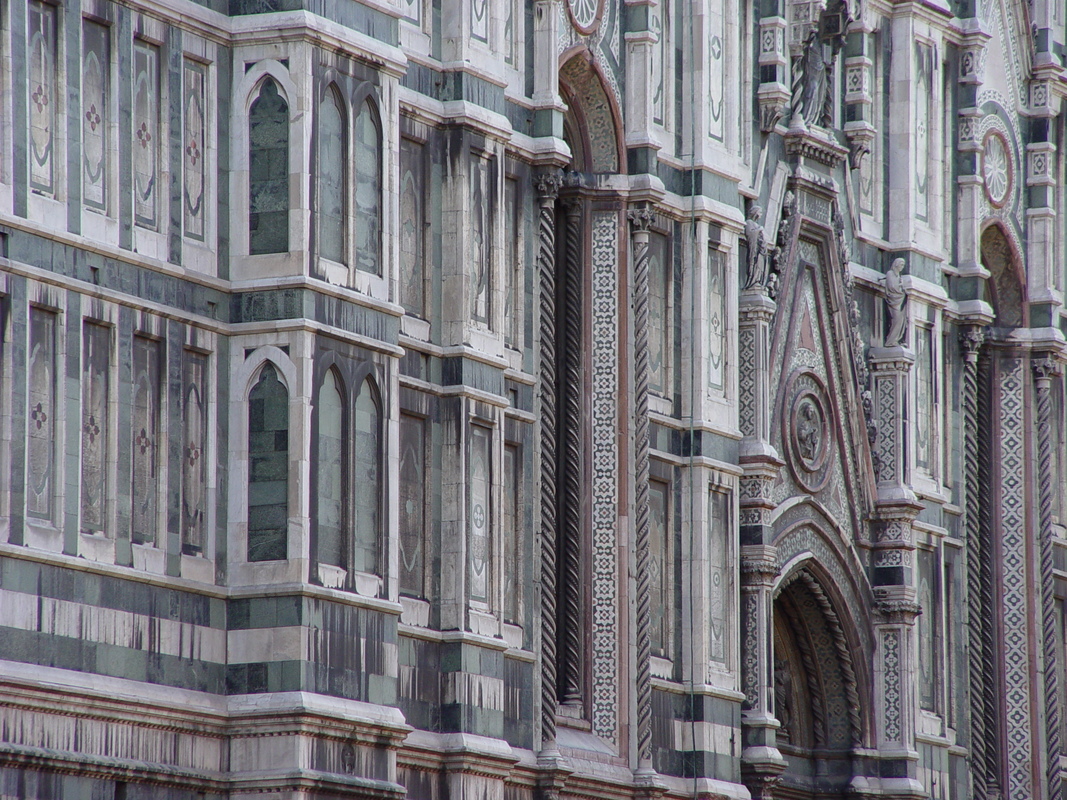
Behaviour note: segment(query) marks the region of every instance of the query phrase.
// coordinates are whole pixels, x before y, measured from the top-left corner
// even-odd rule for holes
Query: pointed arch
[[[994,324],[999,327],[1025,327],[1030,323],[1025,278],[1022,268],[1023,263],[1008,231],[1000,221],[993,221],[982,230],[981,243],[981,261],[983,266],[991,274],[986,286],[995,315]]]
[[[348,496],[346,489],[347,457],[347,421],[344,380],[334,366],[325,371],[318,389],[316,412],[317,431],[316,442],[316,508],[315,513],[318,562],[344,568],[347,564]]]
[[[288,553],[289,423],[289,392],[273,362],[266,360],[259,369],[248,396],[248,493],[247,498],[248,562],[286,560]]]
[[[560,91],[568,107],[564,122],[565,134],[573,155],[572,168],[580,172],[605,173],[624,173],[626,162],[622,133],[622,115],[601,71],[586,47],[563,53],[559,71]]]
[[[355,166],[355,264],[359,270],[381,276],[382,182],[382,163],[383,129],[376,99],[373,94],[368,94],[359,105],[355,120],[353,143],[353,158]]]
[[[335,83],[330,83],[323,92],[319,100],[316,151],[317,181],[317,199],[316,208],[317,220],[318,252],[321,257],[340,263],[347,263],[346,247],[347,219],[347,112],[342,95]]]
[[[382,406],[380,392],[373,376],[368,375],[361,384],[354,404],[353,445],[353,505],[355,529],[351,561],[354,571],[381,576],[382,480]]]
[[[249,154],[249,254],[286,253],[289,247],[289,105],[277,81],[267,74],[257,86],[248,113]]]

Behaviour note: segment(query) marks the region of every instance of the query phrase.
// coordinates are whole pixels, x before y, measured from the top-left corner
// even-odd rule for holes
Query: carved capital
[[[896,598],[881,598],[876,601],[876,610],[890,622],[911,622],[922,613],[922,606],[916,600]]]
[[[543,201],[554,201],[556,198],[563,184],[563,177],[561,173],[557,168],[549,171],[544,171],[536,173],[533,179],[535,191],[538,197]]]
[[[965,361],[970,362],[976,362],[978,354],[985,339],[984,329],[980,326],[966,326],[960,334],[960,341]]]
[[[1059,377],[1062,373],[1062,365],[1050,354],[1046,353],[1031,359],[1031,364],[1038,390],[1049,391],[1051,380],[1055,377]]]
[[[768,546],[748,545],[742,548],[740,566],[744,583],[761,582],[771,582],[779,575],[781,567],[776,548]]]
[[[627,217],[630,223],[634,233],[648,233],[655,215],[652,210],[648,205],[642,205],[628,210]]]

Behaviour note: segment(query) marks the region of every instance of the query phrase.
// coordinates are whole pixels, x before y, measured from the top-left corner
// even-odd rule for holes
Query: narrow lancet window
[[[326,373],[319,391],[318,410],[317,530],[319,562],[339,567],[345,567],[345,510],[346,493],[344,486],[345,457],[344,410],[340,380],[334,370],[330,369]]]
[[[346,262],[345,251],[345,223],[346,219],[345,180],[346,168],[344,111],[335,89],[331,87],[325,93],[320,104],[318,139],[318,221],[319,253],[321,257],[340,263]]]
[[[359,270],[377,275],[381,274],[380,260],[381,214],[381,134],[375,111],[371,101],[367,100],[362,105],[356,119],[355,132],[355,165],[356,173],[355,208],[356,214],[355,225],[356,265]]]
[[[262,370],[258,382],[249,394],[248,489],[248,560],[252,562],[287,559],[289,441],[288,396],[286,388],[278,378],[274,366],[268,363]]]
[[[274,80],[268,77],[262,82],[257,99],[252,103],[249,113],[249,254],[285,253],[289,248],[289,166],[288,162],[289,132],[288,107]]]
[[[352,563],[355,571],[379,575],[381,484],[381,448],[380,444],[381,412],[373,382],[369,378],[364,381],[355,403],[354,448],[354,460],[355,536]]]

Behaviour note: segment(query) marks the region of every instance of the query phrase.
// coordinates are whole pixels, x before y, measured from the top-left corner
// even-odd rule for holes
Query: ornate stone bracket
[[[786,52],[786,37],[787,23],[785,18],[778,15],[764,17],[760,21],[760,48],[759,57],[760,75],[769,79],[761,82],[757,90],[757,97],[759,108],[760,129],[764,133],[771,133],[782,116],[791,96],[788,81],[789,62]]]

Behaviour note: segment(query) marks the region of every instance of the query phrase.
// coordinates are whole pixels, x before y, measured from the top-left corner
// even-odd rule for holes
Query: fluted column
[[[539,173],[535,179],[539,208],[538,248],[539,300],[540,459],[541,565],[541,748],[542,752],[556,752],[557,664],[556,636],[557,546],[557,489],[556,485],[557,453],[556,300],[555,261],[555,203],[563,179],[557,171]]]
[[[651,602],[649,488],[649,430],[648,407],[649,356],[648,347],[649,233],[653,213],[647,206],[628,211],[632,234],[634,271],[633,288],[634,325],[635,487],[635,542],[637,573],[637,665],[636,669],[638,770],[651,772],[651,651],[650,628]]]
[[[1061,783],[1059,761],[1061,749],[1058,672],[1057,621],[1055,592],[1053,529],[1052,524],[1053,494],[1051,385],[1052,378],[1061,374],[1060,365],[1047,354],[1031,362],[1034,373],[1036,395],[1038,460],[1038,502],[1042,623],[1043,681],[1045,718],[1047,798],[1059,798],[1061,793]]]
[[[961,335],[963,355],[962,398],[965,492],[963,503],[967,559],[969,659],[968,666],[970,705],[970,751],[973,800],[987,800],[988,794],[985,765],[987,760],[988,734],[985,723],[985,670],[982,645],[983,631],[991,612],[984,604],[982,587],[989,579],[986,549],[983,545],[980,524],[981,486],[979,482],[978,411],[978,354],[984,340],[983,329],[978,326],[968,326]]]

